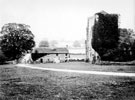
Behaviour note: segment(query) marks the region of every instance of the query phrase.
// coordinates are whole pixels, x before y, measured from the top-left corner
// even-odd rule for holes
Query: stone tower
[[[86,59],[88,62],[93,62],[93,60],[96,60],[98,55],[97,52],[92,48],[92,44],[91,43],[92,42],[92,35],[93,35],[93,31],[92,32],[94,24],[95,21],[98,20],[98,17],[95,15],[94,16],[88,17],[88,20],[87,20],[87,28],[86,28],[86,41],[85,41],[85,44],[86,44]],[[94,61],[95,62],[95,61]]]

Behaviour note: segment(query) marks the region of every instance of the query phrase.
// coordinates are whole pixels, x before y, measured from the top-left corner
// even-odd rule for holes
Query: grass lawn
[[[78,70],[93,71],[98,71],[113,72],[124,72],[131,73],[135,73],[135,66],[133,65],[93,65],[89,63],[81,62],[70,62],[68,63],[59,63],[57,64],[53,63],[39,64],[33,64],[32,66],[50,68],[65,69]]]
[[[135,100],[135,78],[133,77],[120,77],[108,76],[94,75],[82,74],[63,72],[55,72],[42,70],[38,70],[26,68],[20,68],[16,67],[13,65],[1,65],[0,68],[0,100]],[[69,63],[71,64],[46,64],[46,66],[50,67],[56,67],[61,68],[59,67],[63,65],[63,68],[70,68],[74,69],[75,65],[77,68],[81,70],[82,66],[86,66],[86,67],[85,71],[88,65],[83,63]],[[105,68],[101,68],[104,70],[108,71],[109,70],[105,69],[108,68],[106,65]],[[124,68],[128,69],[128,67],[129,66],[124,66]],[[45,67],[43,65],[41,64],[42,67]],[[95,67],[93,66],[88,66],[90,67]],[[100,66],[99,67],[104,67],[105,66]],[[81,66],[79,68],[78,65],[79,65]],[[94,70],[97,68],[93,69]]]

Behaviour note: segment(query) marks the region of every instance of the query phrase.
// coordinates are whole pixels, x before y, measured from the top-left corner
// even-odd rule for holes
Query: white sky
[[[134,21],[135,13],[134,15],[135,9],[134,4],[134,0],[0,0],[0,28],[5,24],[14,22],[19,23],[23,23],[31,26],[31,30],[35,36],[35,41],[40,41],[41,39],[48,38],[49,40],[53,40],[53,39],[57,40],[61,39],[66,40],[72,40],[85,39],[86,35],[86,31],[87,17],[94,15],[94,13],[98,12],[102,10],[103,10],[109,13],[117,13],[121,15],[120,20],[121,18],[121,27],[131,28],[133,29],[135,25],[135,19]]]

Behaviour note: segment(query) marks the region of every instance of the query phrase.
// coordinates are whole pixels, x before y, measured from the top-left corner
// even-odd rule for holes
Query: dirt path
[[[117,72],[110,72],[96,71],[90,71],[76,70],[64,69],[50,68],[37,67],[27,64],[18,64],[15,66],[19,67],[23,67],[35,69],[44,70],[54,71],[63,72],[69,72],[76,73],[89,74],[101,75],[105,75],[116,76],[120,76],[131,77],[135,77],[135,73],[131,73]]]

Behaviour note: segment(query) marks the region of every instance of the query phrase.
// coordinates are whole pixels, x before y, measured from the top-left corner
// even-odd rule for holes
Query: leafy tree
[[[13,60],[17,59],[17,60],[25,53],[30,50],[32,50],[32,49],[35,45],[34,39],[34,35],[32,33],[29,29],[29,26],[24,24],[10,23],[6,24],[2,27],[1,35],[2,34],[0,43],[1,49],[4,54],[8,59],[9,60]]]
[[[49,42],[46,40],[44,40],[39,43],[39,47],[49,47]]]
[[[121,29],[120,27],[119,31],[119,35],[120,33],[118,48],[120,51],[119,53],[120,57],[120,61],[130,61],[135,59],[135,53],[134,49],[135,45],[135,38],[133,36],[134,32],[133,34],[133,30],[132,32],[131,29],[127,29],[125,28]]]
[[[124,29],[126,28],[122,29],[120,27],[119,32],[119,36],[120,34],[119,38],[119,42],[117,47],[112,49],[107,50],[107,52],[103,55],[105,59],[104,60],[112,59],[110,60],[115,61],[130,61],[135,60],[135,38],[133,36],[133,32],[128,29]]]
[[[81,46],[80,42],[76,40],[75,42],[74,40],[73,47],[81,47]]]
[[[12,31],[17,30],[21,30],[26,29],[24,30],[29,30],[30,26],[28,25],[23,24],[11,23],[7,23],[9,24],[5,24],[2,28],[1,34],[7,34],[11,32]]]

